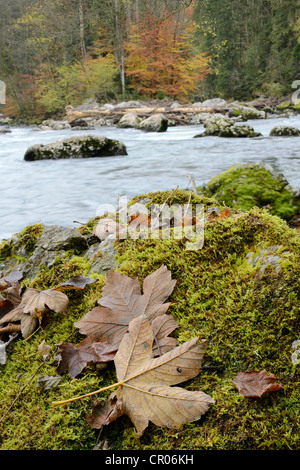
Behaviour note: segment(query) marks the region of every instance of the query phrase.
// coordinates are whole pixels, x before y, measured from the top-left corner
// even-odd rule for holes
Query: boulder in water
[[[235,121],[228,118],[222,117],[218,117],[216,118],[212,118],[205,121],[205,129],[204,133],[194,136],[197,137],[211,136],[226,137],[241,137],[245,138],[250,137],[259,137],[262,135],[254,131],[252,127],[248,125],[237,125]]]
[[[140,120],[136,114],[134,113],[127,113],[123,115],[117,126],[117,127],[122,128],[138,128],[139,126]]]
[[[270,135],[271,136],[284,136],[288,137],[293,136],[300,136],[300,130],[296,128],[289,126],[276,126],[271,130]]]
[[[168,119],[164,116],[161,114],[157,114],[147,118],[141,122],[139,128],[147,132],[166,132],[168,128]]]
[[[29,147],[25,154],[24,158],[26,161],[47,160],[68,159],[89,158],[115,156],[120,155],[127,155],[126,147],[122,142],[115,140],[109,139],[103,136],[82,135],[69,138],[45,145],[40,144]]]

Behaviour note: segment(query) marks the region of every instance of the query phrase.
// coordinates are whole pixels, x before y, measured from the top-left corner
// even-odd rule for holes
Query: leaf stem
[[[57,406],[72,402],[80,400],[84,398],[92,396],[100,393],[120,386],[123,385],[123,382],[120,382],[116,383],[98,390],[90,393],[69,399],[61,401],[52,402],[53,407],[54,406]]]

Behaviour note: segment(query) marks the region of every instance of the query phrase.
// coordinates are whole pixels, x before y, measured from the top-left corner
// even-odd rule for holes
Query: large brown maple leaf
[[[134,424],[139,436],[143,433],[150,421],[161,427],[175,428],[184,423],[198,420],[206,412],[214,401],[210,396],[200,391],[190,391],[177,387],[170,387],[197,376],[200,371],[203,357],[207,347],[207,341],[196,338],[175,348],[158,358],[152,358],[153,331],[150,323],[143,315],[130,322],[129,333],[124,336],[115,359],[116,370],[119,382],[119,387],[116,393],[118,400],[122,402],[122,408]]]
[[[98,302],[103,307],[96,307],[85,315],[85,317],[74,324],[75,327],[79,328],[79,332],[87,336],[91,336],[95,341],[109,343],[111,344],[111,350],[117,350],[124,335],[128,330],[129,323],[135,318],[143,315],[152,321],[159,316],[164,315],[168,309],[170,304],[165,302],[172,292],[177,281],[171,279],[171,273],[166,266],[163,266],[146,278],[143,283],[143,293],[142,295],[138,278],[132,279],[126,275],[113,271],[108,272],[105,285],[103,289],[102,296]]]

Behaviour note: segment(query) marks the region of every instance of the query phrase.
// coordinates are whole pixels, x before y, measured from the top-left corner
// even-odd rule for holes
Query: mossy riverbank
[[[178,430],[167,430],[150,425],[141,438],[136,438],[133,426],[127,417],[123,416],[103,430],[101,437],[112,449],[135,450],[157,449],[226,450],[258,450],[298,449],[300,444],[299,420],[300,416],[300,366],[292,362],[293,342],[300,339],[300,323],[299,310],[300,238],[299,231],[289,228],[285,220],[271,214],[269,210],[255,207],[246,210],[232,209],[228,217],[212,219],[205,224],[205,237],[203,249],[194,251],[186,251],[186,240],[160,240],[146,239],[115,241],[114,248],[119,271],[131,277],[138,276],[140,281],[164,264],[171,272],[177,283],[171,298],[170,312],[180,325],[175,334],[181,344],[197,336],[208,340],[208,349],[204,358],[203,371],[194,379],[182,384],[187,390],[200,390],[212,396],[215,403],[200,421],[184,425]],[[45,391],[37,387],[37,378],[57,375],[56,368],[50,364],[45,364],[37,349],[43,340],[50,346],[66,341],[78,344],[83,338],[73,325],[96,305],[105,284],[105,272],[91,273],[92,262],[86,248],[76,252],[70,247],[47,265],[41,266],[35,277],[22,280],[22,285],[43,289],[54,287],[78,274],[91,276],[99,281],[84,290],[68,292],[70,304],[66,315],[52,313],[45,329],[40,329],[30,338],[13,342],[6,365],[1,366],[0,381],[1,418],[21,391],[21,395],[0,425],[0,449],[89,450],[94,447],[99,431],[93,430],[86,421],[85,415],[91,411],[91,400],[86,399],[59,407],[52,407],[52,401],[68,399],[113,384],[116,380],[113,363],[102,371],[90,365],[75,380],[65,375],[57,388]],[[277,382],[284,386],[281,390],[256,399],[244,398],[231,382],[238,372],[264,369],[277,376]],[[215,199],[178,190],[174,192],[157,192],[136,197],[133,202],[148,200],[148,204],[203,204],[206,212],[209,208],[222,206]],[[84,238],[89,239],[94,220],[79,230]],[[33,229],[34,243],[30,245],[30,255],[38,241],[37,232]],[[96,398],[103,400],[111,393],[106,392]],[[5,258],[3,243],[0,247],[1,257]]]

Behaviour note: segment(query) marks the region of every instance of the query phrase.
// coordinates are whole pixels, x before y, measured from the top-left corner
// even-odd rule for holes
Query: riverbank
[[[199,102],[184,104],[167,99],[159,100],[144,100],[121,102],[112,102],[99,104],[97,101],[90,100],[77,107],[70,107],[75,112],[81,112],[85,113],[92,112],[102,112],[111,113],[112,117],[106,117],[100,121],[96,119],[80,119],[80,121],[85,121],[89,124],[93,121],[92,125],[105,126],[117,125],[123,115],[114,115],[127,108],[132,110],[140,108],[147,109],[167,109],[172,125],[182,125],[199,124],[199,119],[192,118],[194,114],[200,114],[192,111],[185,116],[176,114],[172,115],[171,110],[182,108],[210,108],[212,113],[218,112],[223,108],[224,114],[231,113],[238,106],[245,106],[253,108],[259,112],[265,112],[267,117],[274,115],[281,117],[288,117],[299,112],[299,105],[292,102],[290,96],[286,96],[281,98],[262,96],[254,100],[239,102],[235,100],[226,101],[222,99],[218,98],[209,99],[203,102]],[[59,115],[49,116],[46,118],[37,118],[7,117],[0,114],[0,126],[46,126],[51,123],[56,126],[56,130],[60,130],[64,127],[59,127],[69,123],[67,112]]]

